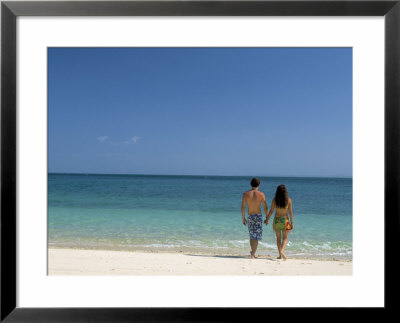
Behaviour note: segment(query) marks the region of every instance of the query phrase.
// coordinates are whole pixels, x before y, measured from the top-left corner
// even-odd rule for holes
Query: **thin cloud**
[[[107,140],[108,138],[108,136],[100,136],[102,137],[97,137],[97,140],[101,142],[103,142]]]
[[[135,144],[139,141],[140,137],[136,136],[131,138],[131,142]]]
[[[129,140],[128,141],[124,141],[123,144],[128,145],[135,144],[139,141],[140,137],[136,136],[133,137]]]
[[[97,140],[100,142],[106,142],[107,140],[107,143],[115,146],[126,145],[132,145],[137,144],[141,137],[137,136],[135,136],[129,139],[129,140],[117,142],[108,140],[109,138],[109,136],[100,136],[102,137],[97,137]]]

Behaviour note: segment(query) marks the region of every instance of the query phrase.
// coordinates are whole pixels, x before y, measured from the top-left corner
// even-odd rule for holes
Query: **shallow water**
[[[49,198],[48,218],[49,246],[135,250],[142,249],[173,250],[181,249],[217,253],[249,253],[248,228],[242,224],[241,213],[241,199],[243,191],[249,189],[250,177],[200,176],[110,175],[109,175],[49,174],[48,184]],[[260,190],[266,194],[269,207],[277,185],[286,184],[293,203],[295,229],[290,233],[286,250],[287,256],[302,257],[352,259],[352,178],[314,178],[260,177],[261,181]],[[271,226],[264,226],[263,239],[257,252],[261,254],[276,254],[275,236]]]

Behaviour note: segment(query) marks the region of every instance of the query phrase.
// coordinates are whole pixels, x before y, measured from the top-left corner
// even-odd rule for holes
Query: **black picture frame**
[[[181,322],[192,321],[233,322],[248,316],[255,317],[266,314],[267,309],[223,308],[20,308],[16,306],[17,293],[16,270],[16,193],[17,189],[16,172],[16,81],[16,20],[18,16],[383,16],[385,20],[385,142],[384,146],[385,172],[384,178],[385,196],[385,304],[383,309],[377,309],[381,315],[394,307],[394,297],[392,293],[398,285],[399,279],[395,269],[395,257],[387,256],[396,254],[397,243],[392,239],[399,236],[399,208],[400,152],[399,148],[400,92],[400,0],[387,0],[371,1],[367,0],[349,1],[324,0],[304,1],[266,0],[250,1],[192,1],[1,1],[1,241],[0,320],[6,322],[163,322]],[[335,316],[335,312],[330,308],[326,308],[330,316]],[[247,297],[250,295],[238,295],[238,297]],[[269,309],[269,315],[276,309]]]

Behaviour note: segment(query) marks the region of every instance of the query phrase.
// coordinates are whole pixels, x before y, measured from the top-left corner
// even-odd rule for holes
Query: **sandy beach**
[[[261,255],[256,259],[251,259],[246,255],[226,255],[202,254],[186,252],[180,253],[133,251],[93,250],[48,248],[48,275],[292,275],[352,275],[352,261],[303,259],[294,259],[280,260],[271,255]]]

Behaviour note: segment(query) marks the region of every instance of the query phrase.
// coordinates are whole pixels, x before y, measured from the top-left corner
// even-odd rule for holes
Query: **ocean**
[[[248,255],[250,250],[248,228],[242,224],[241,209],[242,193],[250,188],[250,176],[195,176],[56,174],[48,174],[48,247],[129,250],[168,251],[179,252]],[[259,190],[265,193],[269,208],[278,184],[285,184],[293,203],[294,229],[289,235],[285,253],[287,257],[352,260],[352,178],[270,177],[259,177],[261,181]],[[257,254],[277,256],[277,251],[275,235],[271,225],[263,226],[263,239],[259,244]]]

